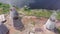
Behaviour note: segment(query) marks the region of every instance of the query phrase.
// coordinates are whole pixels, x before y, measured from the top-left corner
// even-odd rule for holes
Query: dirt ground
[[[59,34],[52,31],[48,30],[44,27],[44,25],[48,19],[49,18],[42,17],[38,18],[34,16],[25,16],[21,18],[20,19],[20,20],[22,23],[24,27],[23,29],[22,27],[22,31],[15,29],[14,24],[13,26],[13,21],[8,15],[6,19],[7,19],[7,22],[4,24],[8,27],[9,31],[9,34],[29,34],[30,30],[32,32],[34,32],[34,34]],[[60,21],[57,21],[56,26],[59,27],[60,27],[60,24],[59,26],[60,22]],[[35,25],[30,24],[32,23],[33,21]],[[38,29],[40,31],[36,31]],[[35,28],[36,30],[34,30]],[[18,18],[18,20],[19,20],[19,19]],[[17,21],[17,23],[18,23],[18,22]],[[20,23],[20,22],[19,21],[19,23]]]

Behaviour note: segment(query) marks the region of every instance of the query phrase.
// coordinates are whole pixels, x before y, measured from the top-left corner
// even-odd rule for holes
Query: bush
[[[55,10],[51,10],[41,9],[30,9],[27,7],[25,7],[19,10],[21,11],[18,13],[22,12],[21,15],[23,13],[28,16],[32,16],[43,17],[48,17],[48,18],[52,15],[52,11],[53,11]],[[58,18],[60,21],[60,12],[56,13],[58,14],[57,16],[57,20]]]
[[[9,6],[10,8],[9,4],[0,3],[0,8],[3,8],[0,10],[0,14],[4,14],[8,12],[9,12]]]
[[[56,13],[58,14],[57,17],[58,20],[60,20],[60,12]]]
[[[35,10],[29,9],[25,10],[24,8],[19,12],[23,12],[25,15],[30,16],[34,16],[41,17],[39,16],[46,17],[51,17],[49,16],[53,13],[52,12],[47,10],[41,9],[33,9]],[[42,10],[43,10],[43,11],[42,12]]]
[[[60,28],[57,28],[57,32],[60,34]]]

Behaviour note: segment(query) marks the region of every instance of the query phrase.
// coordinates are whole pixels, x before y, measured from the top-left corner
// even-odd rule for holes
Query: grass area
[[[39,16],[46,17],[51,17],[49,16],[53,13],[49,10],[40,9],[36,9],[30,10],[32,9],[21,9],[19,12],[20,14],[23,13],[28,16],[34,16],[41,17]]]
[[[30,7],[25,7],[21,9],[20,9],[19,13],[22,14],[29,16],[34,16],[41,17],[39,16],[46,17],[50,17],[51,13],[52,15],[52,10],[50,11],[51,10],[39,9],[32,9],[34,10],[30,9],[28,8]],[[0,14],[4,14],[8,12],[9,12],[9,6],[10,8],[9,4],[0,3]],[[58,19],[60,19],[60,12],[58,12],[57,20]]]
[[[30,15],[40,17],[40,16],[45,17],[49,17],[51,14],[51,12],[47,12],[46,10],[46,12],[34,10],[35,11],[26,12],[26,15]]]
[[[8,12],[9,12],[9,4],[0,3],[0,14],[4,14]]]
[[[60,34],[60,28],[57,28],[57,32]]]
[[[29,16],[33,16],[42,17],[48,17],[49,18],[52,13],[53,10],[49,10],[43,9],[30,9],[27,7],[23,7],[25,8],[20,9],[19,13],[22,14]],[[58,18],[60,21],[60,12],[56,13],[58,14],[57,16],[57,20]]]
[[[56,13],[58,14],[57,16],[57,20],[58,18],[60,21],[60,12]]]

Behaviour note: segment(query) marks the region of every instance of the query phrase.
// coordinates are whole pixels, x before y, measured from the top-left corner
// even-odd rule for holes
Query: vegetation
[[[0,14],[4,14],[8,12],[9,12],[9,4],[0,3]]]
[[[49,18],[52,13],[53,10],[49,10],[43,9],[30,9],[30,8],[25,6],[24,8],[20,9],[19,13],[22,14],[29,16],[33,16],[42,17],[48,17]],[[58,17],[56,18],[60,20],[60,12],[56,13],[59,15],[56,16]]]
[[[32,9],[34,10],[26,8],[22,8],[19,12],[20,14],[23,13],[24,13],[24,15],[30,16],[34,16],[41,17],[39,16],[46,17],[51,17],[49,16],[53,13],[51,11],[42,9]]]
[[[23,14],[28,16],[37,16],[37,17],[41,17],[42,16],[42,17],[50,17],[51,14],[52,14],[52,10],[46,10],[46,9],[30,9],[29,7],[25,6],[24,8],[21,9],[19,9],[20,11],[19,11],[20,14]],[[0,14],[5,14],[5,13],[9,12],[9,8],[10,7],[9,4],[0,3]],[[57,19],[60,19],[60,12],[58,12],[58,16],[57,16]],[[18,9],[17,9],[18,10]]]
[[[35,22],[31,20],[31,24],[34,26],[35,26]]]
[[[60,20],[60,12],[56,13],[58,14],[57,17],[58,20]]]
[[[60,34],[60,28],[58,28],[56,29],[59,34]]]

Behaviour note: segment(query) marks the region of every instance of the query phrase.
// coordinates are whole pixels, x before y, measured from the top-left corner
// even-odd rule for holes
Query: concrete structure
[[[19,17],[18,12],[17,12],[15,7],[12,6],[10,11],[10,15],[13,25],[13,27],[17,30],[18,30],[22,31],[24,28],[24,26],[22,22],[21,23],[21,18]]]
[[[9,31],[7,27],[0,21],[0,34],[9,34]]]
[[[0,20],[1,22],[5,22],[6,21],[5,16],[3,13],[1,16],[0,14]]]
[[[15,7],[11,7],[10,12],[10,16],[12,19],[20,17],[18,15],[18,12],[17,12]]]
[[[49,19],[47,21],[45,25],[46,28],[51,30],[55,30],[53,29],[57,26],[55,24],[56,22],[56,13],[57,12],[53,13]]]

